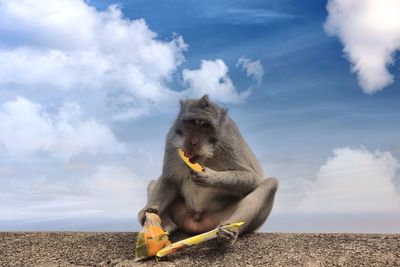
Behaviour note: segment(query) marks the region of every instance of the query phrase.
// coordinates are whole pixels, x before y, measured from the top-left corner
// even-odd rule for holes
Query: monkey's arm
[[[217,188],[228,192],[235,196],[239,197],[243,197],[255,189],[260,179],[256,174],[251,171],[245,170],[218,171],[212,170],[206,167],[204,172],[194,174],[191,178],[193,182],[201,186]]]
[[[177,189],[176,185],[167,179],[161,177],[157,180],[153,181],[149,184],[148,191],[148,200],[146,206],[139,212],[138,217],[140,223],[143,224],[145,219],[145,212],[150,211],[148,212],[153,212],[158,214],[162,214],[172,201],[176,198],[177,194]]]

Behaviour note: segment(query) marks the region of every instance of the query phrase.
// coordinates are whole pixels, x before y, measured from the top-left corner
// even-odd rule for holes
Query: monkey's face
[[[216,132],[212,124],[205,120],[197,119],[191,119],[189,120],[183,120],[180,128],[176,130],[176,134],[182,138],[181,148],[184,150],[185,154],[189,159],[192,163],[205,161],[204,160],[213,156],[215,146],[218,140],[216,134]]]

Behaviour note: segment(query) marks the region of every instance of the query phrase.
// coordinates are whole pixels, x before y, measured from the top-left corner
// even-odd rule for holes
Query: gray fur
[[[148,203],[138,214],[139,221],[143,224],[144,214],[149,209],[160,214],[163,226],[170,232],[180,230],[180,222],[183,215],[178,213],[187,212],[200,216],[199,214],[212,214],[219,221],[219,225],[240,221],[247,222],[235,233],[219,233],[219,240],[231,239],[229,243],[234,243],[238,235],[245,232],[252,232],[264,223],[272,209],[275,193],[278,187],[278,181],[274,178],[263,179],[263,172],[257,159],[241,135],[239,129],[227,113],[227,111],[208,99],[207,95],[199,99],[192,99],[181,102],[181,108],[177,118],[168,133],[166,143],[162,173],[159,179],[150,183],[148,189]],[[177,147],[189,152],[189,149],[199,156],[198,161],[204,168],[204,172],[198,173],[191,172],[177,153]],[[206,131],[201,128],[205,121],[208,123]],[[201,130],[191,131],[191,127]],[[209,140],[218,140],[211,144]]]

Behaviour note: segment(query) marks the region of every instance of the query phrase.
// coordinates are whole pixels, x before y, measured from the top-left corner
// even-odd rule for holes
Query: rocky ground
[[[224,250],[220,248],[213,242],[194,248],[169,257],[162,261],[158,262],[153,259],[138,263],[133,261],[136,238],[136,233],[45,232],[33,232],[29,233],[21,232],[5,232],[0,234],[0,266],[121,266],[400,266],[400,234],[295,234],[273,233],[256,233],[243,237],[231,248]]]

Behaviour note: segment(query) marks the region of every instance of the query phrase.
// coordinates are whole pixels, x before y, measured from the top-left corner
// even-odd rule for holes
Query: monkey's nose
[[[191,140],[191,144],[194,145],[195,145],[199,142],[198,139],[199,138],[193,137]]]

